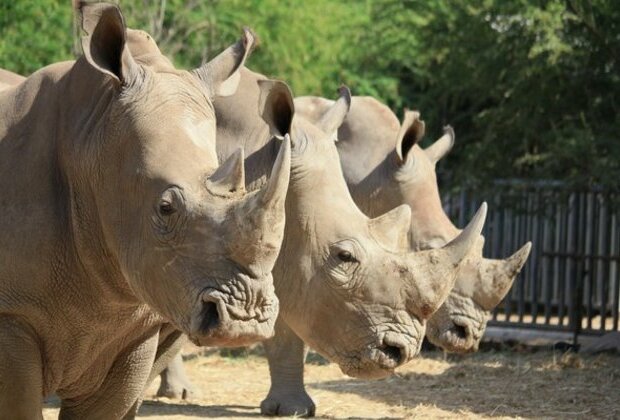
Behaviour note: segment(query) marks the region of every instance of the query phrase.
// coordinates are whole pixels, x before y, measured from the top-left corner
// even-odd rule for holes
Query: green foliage
[[[427,124],[428,140],[439,135],[442,124],[451,123],[458,134],[456,147],[439,169],[450,173],[455,185],[464,182],[484,183],[497,178],[523,177],[565,179],[576,184],[601,184],[617,187],[620,176],[620,144],[618,140],[620,84],[620,3],[616,0],[410,0],[352,1],[316,0],[303,2],[294,0],[125,0],[120,2],[130,26],[147,30],[155,37],[164,53],[174,58],[176,64],[189,69],[214,56],[238,37],[244,24],[254,29],[262,42],[248,64],[254,70],[288,81],[297,95],[314,94],[333,98],[339,83],[347,83],[355,94],[376,96],[401,113],[403,106],[420,109]],[[26,74],[49,63],[73,57],[74,41],[70,1],[0,1],[0,67]]]
[[[70,3],[64,4],[54,1],[26,1],[0,0],[0,67],[9,70],[26,75],[48,64],[72,58],[73,34],[72,11]]]
[[[455,125],[458,145],[443,166],[454,170],[453,179],[461,181],[489,181],[495,178],[520,177],[565,179],[576,184],[598,183],[617,187],[620,176],[620,146],[616,129],[619,125],[620,70],[618,61],[620,52],[620,3],[613,0],[567,1],[513,0],[439,1],[412,0],[405,2],[383,1],[373,9],[373,20],[376,24],[364,44],[369,46],[368,57],[381,57],[360,77],[373,81],[373,75],[390,76],[398,81],[398,92],[383,96],[394,106],[406,105],[420,109],[430,125],[428,132],[439,133],[440,125],[447,123]]]

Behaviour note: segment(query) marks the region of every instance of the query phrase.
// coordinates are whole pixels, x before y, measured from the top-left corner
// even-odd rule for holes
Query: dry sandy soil
[[[489,351],[462,357],[456,356],[445,357],[441,352],[430,352],[400,369],[396,375],[380,381],[365,381],[348,378],[341,373],[336,365],[323,363],[316,355],[306,366],[307,389],[317,404],[317,416],[327,418],[445,418],[454,419],[487,418],[620,418],[620,356],[608,354],[594,356],[567,354],[549,351],[529,352],[507,351]],[[255,354],[238,357],[225,357],[213,350],[204,355],[190,354],[186,363],[190,377],[201,392],[201,397],[189,402],[154,398],[157,383],[150,388],[138,417],[145,419],[243,418],[260,416],[258,407],[269,386],[267,363],[265,359]],[[44,411],[45,419],[55,419],[58,412],[57,403],[51,402]]]

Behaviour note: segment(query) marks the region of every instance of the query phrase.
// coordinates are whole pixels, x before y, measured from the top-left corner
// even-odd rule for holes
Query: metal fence
[[[489,209],[485,232],[485,257],[502,258],[509,256],[529,239],[533,244],[530,258],[507,296],[494,312],[490,325],[522,327],[572,332],[576,341],[578,334],[599,334],[619,330],[620,284],[620,194],[601,190],[571,191],[560,182],[541,182],[533,183],[506,181],[497,183],[492,193],[479,194],[470,189],[445,197],[444,206],[453,221],[463,227],[483,200],[488,202]]]

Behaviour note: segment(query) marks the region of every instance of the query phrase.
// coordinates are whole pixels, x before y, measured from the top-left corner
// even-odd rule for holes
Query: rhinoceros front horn
[[[285,202],[290,174],[290,162],[291,150],[290,139],[286,136],[281,145],[268,181],[260,190],[251,192],[240,198],[230,217],[231,240],[229,245],[230,258],[243,265],[248,271],[259,277],[272,270],[278,255],[283,240],[285,221]]]
[[[472,220],[459,236],[442,248],[416,252],[409,255],[409,260],[411,276],[411,285],[408,303],[408,308],[414,313],[423,319],[428,319],[442,305],[454,286],[456,279],[460,262],[465,258],[477,241],[483,227],[487,211],[487,206],[484,202]]]
[[[284,203],[289,182],[290,175],[291,149],[291,143],[290,136],[286,134],[282,142],[267,185],[263,190],[262,201],[263,204],[268,207],[272,207]]]
[[[465,229],[453,240],[441,249],[447,252],[453,264],[459,264],[465,257],[474,245],[480,235],[486,219],[487,211],[487,206],[486,202],[483,202],[479,209]]]
[[[531,250],[531,242],[528,242],[510,257],[502,260],[494,259],[483,259],[480,264],[480,283],[474,292],[474,300],[484,308],[490,311],[499,304],[510,290],[518,274],[526,262]]]

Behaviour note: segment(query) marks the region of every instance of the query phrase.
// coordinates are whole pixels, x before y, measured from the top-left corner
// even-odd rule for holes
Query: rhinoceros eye
[[[184,225],[184,221],[187,219],[185,213],[185,202],[182,190],[176,186],[171,186],[162,193],[157,199],[152,207],[151,220],[154,230],[160,240],[166,241],[178,239]]]
[[[357,261],[355,257],[348,251],[341,251],[338,253],[338,257],[341,261],[346,262],[355,262]]]
[[[172,214],[176,212],[176,210],[171,202],[164,200],[159,204],[159,211],[161,215],[166,216],[172,215]]]

